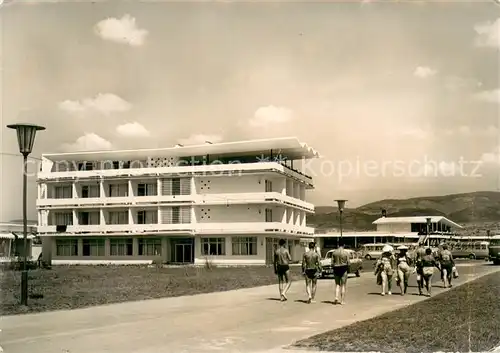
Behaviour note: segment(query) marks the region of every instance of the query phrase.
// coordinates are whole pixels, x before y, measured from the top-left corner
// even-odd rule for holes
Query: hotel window
[[[157,194],[157,186],[156,182],[154,185],[153,183],[149,184],[144,183],[140,183],[139,185],[138,183],[138,189],[137,196],[156,196]]]
[[[232,237],[232,255],[242,255],[246,256],[251,255],[257,255],[257,237]]]
[[[121,224],[128,224],[129,222],[128,211],[111,211],[113,212],[109,212],[109,220],[108,224],[114,225]]]
[[[82,256],[105,256],[105,240],[103,239],[83,239]]]
[[[109,193],[109,197],[127,197],[128,195],[128,184],[121,183],[123,184],[110,184],[108,187]]]
[[[140,238],[138,241],[138,255],[141,256],[161,256],[162,251],[161,240],[162,239],[156,238]]]
[[[272,192],[273,190],[272,181],[268,180],[265,180],[265,192]]]
[[[61,199],[72,198],[72,186],[70,185],[65,185],[63,186],[55,186],[54,189],[54,198],[57,199]]]
[[[125,161],[124,163],[123,161],[122,168],[125,169],[130,169],[131,162],[129,161]]]
[[[110,255],[113,256],[132,256],[133,254],[133,239],[131,238],[110,238]]]
[[[265,211],[265,221],[268,222],[273,222],[273,220],[272,209],[270,209],[266,208]]]
[[[100,193],[100,189],[99,185],[83,185],[81,190],[82,190],[81,194],[81,198],[95,198],[99,197]]]
[[[78,215],[78,223],[81,225],[99,225],[100,223],[100,213],[97,211],[92,211],[90,212],[79,212]]]
[[[90,171],[94,169],[93,166],[93,162],[80,162],[82,163],[78,163],[78,170],[81,171]]]
[[[137,212],[137,223],[140,224],[157,224],[158,222],[158,212],[155,210],[151,210],[147,211],[143,210]]]
[[[172,190],[172,195],[181,195],[181,179],[179,178],[175,178],[171,180],[172,186],[171,184]]]
[[[56,239],[56,252],[57,256],[78,256],[78,241],[75,239]]]
[[[226,255],[225,246],[225,238],[201,238],[201,249],[202,255],[218,255],[218,256],[222,255]]]
[[[172,224],[177,224],[181,223],[180,220],[181,219],[180,214],[180,207],[178,206],[174,207],[172,207]]]
[[[54,225],[73,225],[73,213],[71,212],[55,212],[53,217],[53,221]]]
[[[120,167],[120,162],[118,161],[114,161],[112,162],[113,166],[113,169],[119,169]]]

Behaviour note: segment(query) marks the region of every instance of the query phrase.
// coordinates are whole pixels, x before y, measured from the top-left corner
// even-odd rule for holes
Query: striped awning
[[[24,234],[16,232],[15,234],[12,232],[0,232],[0,239],[16,239],[16,234],[18,239],[22,239]],[[35,236],[32,234],[28,234],[28,239],[33,239]]]

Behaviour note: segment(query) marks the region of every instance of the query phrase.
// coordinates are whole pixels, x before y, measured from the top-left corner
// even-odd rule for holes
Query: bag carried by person
[[[459,277],[458,271],[456,267],[457,266],[453,266],[452,270],[453,276],[455,279]]]
[[[423,270],[423,274],[426,275],[433,275],[434,273],[434,267],[424,267]]]
[[[382,273],[383,272],[379,271],[376,276],[377,285],[382,285]]]

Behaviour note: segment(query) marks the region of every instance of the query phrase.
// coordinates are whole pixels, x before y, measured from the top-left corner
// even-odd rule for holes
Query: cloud
[[[480,47],[500,47],[500,17],[494,22],[488,22],[476,25],[474,29],[476,33],[475,44]]]
[[[446,77],[444,82],[445,88],[451,91],[465,90],[476,89],[482,87],[483,83],[477,80],[478,79],[465,78],[457,76],[449,76],[447,77]]]
[[[104,94],[100,93],[95,98],[86,98],[79,101],[66,100],[59,103],[58,105],[59,109],[73,114],[78,113],[82,113],[90,111],[95,111],[105,115],[108,115],[114,112],[124,112],[131,109],[132,105],[115,94],[108,93]]]
[[[127,137],[146,137],[150,135],[150,133],[144,126],[137,122],[132,122],[134,123],[128,123],[120,125],[116,127],[116,132],[121,135]]]
[[[254,114],[254,116],[249,120],[249,124],[254,127],[263,127],[274,124],[281,124],[289,122],[293,119],[293,111],[287,108],[283,107],[278,107],[271,105],[270,106],[262,107],[258,108]]]
[[[432,69],[428,67],[422,66],[418,66],[413,73],[415,77],[422,78],[422,79],[431,77],[437,74],[437,70]]]
[[[108,18],[97,23],[94,29],[97,35],[101,37],[102,39],[124,44],[128,44],[132,46],[139,46],[143,45],[148,34],[147,30],[138,28],[136,24],[136,19],[126,13],[121,19],[113,18]]]
[[[487,102],[492,103],[500,103],[500,89],[494,89],[496,90],[484,91],[480,92],[473,95],[473,98],[479,101]]]
[[[77,139],[74,143],[66,144],[62,144],[62,149],[66,151],[89,151],[110,150],[112,147],[112,143],[94,133],[86,133]]]
[[[481,161],[485,163],[491,164],[495,163],[496,164],[500,163],[500,146],[498,146],[490,152],[483,153],[481,157]]]
[[[208,140],[208,142],[217,143],[221,141],[222,137],[219,135],[214,134],[210,135],[202,134],[193,134],[187,138],[180,139],[179,138],[178,143],[184,145],[194,145],[205,144]]]

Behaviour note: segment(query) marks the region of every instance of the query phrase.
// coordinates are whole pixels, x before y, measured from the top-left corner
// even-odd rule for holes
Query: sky
[[[277,2],[91,2],[44,2],[5,0],[0,10],[1,30],[1,125],[20,122],[37,123],[48,128],[38,134],[32,156],[38,159],[42,153],[91,150],[168,147],[178,143],[188,144],[261,138],[295,136],[318,150],[323,158],[304,164],[305,170],[314,177],[316,188],[307,198],[317,205],[333,205],[336,198],[348,199],[347,208],[382,199],[447,194],[500,188],[500,87],[499,82],[500,6],[494,2],[389,2],[370,1],[337,3]],[[1,127],[1,221],[21,218],[21,163],[14,131]],[[35,219],[36,177],[29,176],[29,218]],[[35,158],[30,165],[30,175],[38,168]]]

